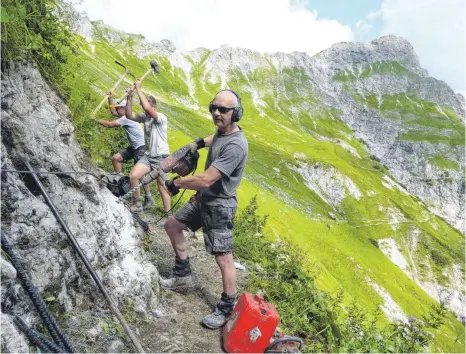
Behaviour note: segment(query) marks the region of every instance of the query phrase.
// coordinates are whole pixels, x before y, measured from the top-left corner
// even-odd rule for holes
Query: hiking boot
[[[202,323],[208,328],[213,329],[217,329],[221,327],[227,322],[228,316],[217,307],[216,307],[214,311],[210,314],[203,318]]]
[[[202,322],[207,328],[213,329],[217,329],[221,327],[225,324],[233,309],[235,300],[235,295],[228,296],[226,293],[222,293],[221,300],[217,304],[214,311],[203,319]]]
[[[142,212],[144,210],[141,202],[139,202],[135,204],[130,207],[130,211],[135,213]]]
[[[154,200],[150,197],[145,197],[143,205],[143,209],[146,210],[150,210],[155,204]]]
[[[183,277],[178,277],[174,276],[166,279],[160,278],[159,282],[161,287],[164,289],[174,290],[175,289],[189,288],[194,286],[195,285],[193,276],[191,274]]]
[[[136,212],[141,212],[143,211],[142,198],[140,197],[136,198],[133,198],[133,204],[130,208],[130,211],[133,212],[138,213]]]

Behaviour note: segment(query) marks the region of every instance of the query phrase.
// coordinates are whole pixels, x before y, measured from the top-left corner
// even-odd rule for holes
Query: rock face
[[[456,314],[458,319],[462,320],[465,316],[466,300],[463,293],[464,286],[460,269],[460,267],[456,265],[449,269],[444,270],[445,275],[448,275],[453,281],[449,288],[430,281],[424,281],[420,279],[417,268],[408,262],[398,249],[399,247],[392,238],[378,240],[380,249],[395,264],[406,274],[412,279],[427,293],[439,302],[445,304],[450,310]],[[417,235],[413,235],[412,240],[412,246],[413,248],[417,247],[418,240]]]
[[[1,325],[2,329],[1,334],[1,346],[2,352],[7,353],[23,353],[28,352],[28,346],[27,342],[23,336],[21,335],[13,324],[12,316],[2,313],[1,320]]]
[[[299,172],[304,178],[306,185],[330,205],[334,208],[337,208],[343,199],[349,194],[356,199],[359,200],[361,196],[361,193],[355,184],[348,177],[344,176],[336,169],[331,166],[326,166],[322,164],[314,164],[313,166],[309,166],[304,162],[301,167],[297,167],[291,166],[290,168]]]
[[[139,316],[146,316],[156,307],[158,290],[158,271],[147,259],[130,213],[117,200],[106,187],[94,177],[87,174],[64,174],[54,175],[39,175],[41,182],[96,272],[121,309],[129,297]],[[31,177],[14,173],[2,173],[1,191],[2,195],[2,232],[6,232],[12,245],[42,296],[50,298],[60,311],[70,313],[89,309],[89,302],[93,299],[103,308],[108,308],[106,302],[71,245]],[[36,68],[26,64],[11,64],[10,68],[2,74],[2,169],[25,169],[23,161],[27,158],[36,171],[82,171],[91,169],[94,174],[100,173],[85,161],[83,153],[73,134],[73,127],[69,118],[70,114],[66,106],[44,81]],[[2,265],[2,279],[2,322],[5,313],[28,317],[28,324],[35,325],[38,321],[13,271],[4,273]],[[21,342],[15,343],[12,335],[11,340],[2,344],[2,348],[16,348],[20,352]]]

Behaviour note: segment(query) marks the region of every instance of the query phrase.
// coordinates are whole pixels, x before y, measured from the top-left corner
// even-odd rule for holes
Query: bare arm
[[[108,102],[110,111],[113,116],[118,117],[119,117],[114,106],[114,100],[112,98],[113,93],[114,92],[110,91],[107,93],[108,97]]]
[[[138,96],[142,106],[145,112],[154,119],[157,120],[158,118],[158,114],[155,108],[150,105],[147,99],[142,91],[141,81],[138,79],[135,84]]]
[[[174,185],[181,189],[200,190],[205,188],[209,188],[224,175],[218,170],[212,166],[205,171],[199,174],[193,176],[182,178],[178,178],[174,180]]]
[[[110,111],[113,116],[118,117],[119,117],[116,111],[115,107],[112,107],[112,104],[109,100]]]
[[[209,136],[204,138],[204,141],[206,146],[210,146],[211,145],[213,140],[214,134],[213,134]]]
[[[120,127],[120,125],[116,120],[114,121],[99,120],[98,123],[103,126],[107,128],[113,128]]]
[[[126,118],[136,121],[140,121],[139,120],[136,115],[132,110],[132,102],[133,92],[128,90],[127,102],[126,103],[125,110],[125,114]]]

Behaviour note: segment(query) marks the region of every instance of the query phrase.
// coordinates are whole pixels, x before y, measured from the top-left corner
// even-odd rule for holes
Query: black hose
[[[68,352],[73,352],[72,348],[63,332],[59,328],[54,318],[48,310],[45,303],[39,294],[36,287],[33,285],[24,269],[19,261],[17,256],[13,250],[3,229],[1,232],[1,243],[2,249],[6,252],[9,257],[11,262],[17,271],[17,277],[19,278],[24,289],[31,299],[54,341],[60,346],[66,348]]]
[[[41,193],[46,201],[57,220],[60,224],[68,237],[74,249],[79,256],[109,304],[113,312],[120,322],[137,350],[142,353],[144,352],[141,345],[135,337],[118,308],[114,303],[99,277],[92,267],[90,263],[74,236],[61,216],[50,198],[46,192],[42,184],[35,173],[31,174]],[[25,160],[26,167],[32,172],[32,168],[27,160]]]
[[[66,353],[66,351],[61,348],[51,341],[46,337],[39,333],[34,331],[28,327],[20,317],[16,316],[13,320],[17,328],[23,332],[32,343],[38,347],[43,351],[49,353]]]
[[[298,344],[298,352],[302,352],[301,351],[303,347],[303,341],[301,338],[295,337],[289,337],[285,336],[276,340],[272,343],[265,349],[264,353],[283,353],[283,351],[281,350],[274,350],[275,346],[282,343],[290,342],[294,342]]]

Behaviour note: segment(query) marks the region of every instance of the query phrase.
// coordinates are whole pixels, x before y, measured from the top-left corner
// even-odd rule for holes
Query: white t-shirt
[[[123,116],[116,120],[125,130],[128,139],[133,149],[136,149],[142,146],[145,146],[144,133],[140,123],[126,118],[127,117]]]
[[[167,136],[168,118],[163,114],[157,111],[158,115],[158,119],[156,120],[144,113],[138,115],[138,120],[144,124],[144,132],[147,137],[149,137],[149,141],[148,148],[146,154],[150,157],[155,157],[169,154],[169,149]]]

